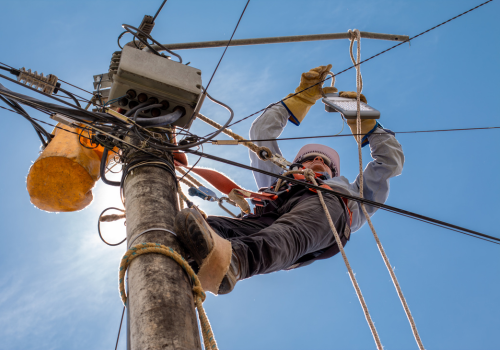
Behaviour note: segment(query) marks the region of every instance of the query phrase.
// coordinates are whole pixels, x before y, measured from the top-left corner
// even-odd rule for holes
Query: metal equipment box
[[[128,110],[151,98],[164,105],[156,115],[151,115],[152,109],[139,114],[143,117],[164,115],[172,112],[175,107],[180,106],[185,108],[186,114],[175,123],[176,126],[187,128],[192,122],[193,113],[202,92],[201,70],[197,69],[145,51],[140,50],[130,46],[125,46],[120,55],[114,55],[115,62],[118,61],[117,67],[109,72],[112,83],[109,94],[108,101],[112,101],[111,105],[117,107]]]

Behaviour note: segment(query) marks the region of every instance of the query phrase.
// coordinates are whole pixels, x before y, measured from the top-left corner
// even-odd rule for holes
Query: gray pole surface
[[[201,349],[196,315],[191,285],[186,274],[174,260],[159,254],[145,254],[133,260],[128,269],[128,303],[130,341],[129,350],[192,350]],[[177,212],[177,192],[176,181],[168,171],[157,167],[145,165],[131,170],[124,182],[124,193],[126,208],[127,245],[133,241],[133,245],[145,242],[159,243],[167,246],[182,254],[184,254],[175,236],[167,232],[159,230],[148,232],[137,237],[140,233],[152,228],[161,228],[173,230],[174,218]],[[128,158],[129,163],[135,156],[143,158],[145,154],[137,152]]]
[[[349,39],[351,35],[347,32],[342,33],[318,34],[310,35],[290,36],[242,39],[236,39],[231,41],[230,46],[241,46],[267,44],[301,42],[327,40]],[[228,40],[223,40],[219,41],[195,42],[187,43],[167,44],[163,45],[168,49],[175,50],[194,49],[205,48],[224,47],[228,44]],[[409,36],[403,35],[390,34],[366,32],[360,31],[362,38],[383,40],[396,41],[404,41],[409,40]],[[157,50],[161,50],[160,46],[154,45],[152,46]]]

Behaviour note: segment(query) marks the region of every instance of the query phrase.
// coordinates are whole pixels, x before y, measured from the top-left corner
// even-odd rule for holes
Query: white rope
[[[324,210],[331,229],[334,235],[335,239],[343,258],[345,264],[348,270],[348,273],[354,287],[357,295],[362,307],[365,317],[372,332],[378,350],[383,350],[383,348],[379,337],[374,324],[372,320],[366,303],[363,296],[360,288],[356,279],[353,271],[348,260],[338,233],[336,229],[327,207],[322,194],[318,189],[317,193]],[[314,172],[310,169],[305,169],[303,173],[306,179],[310,181],[315,185],[318,186],[316,181]]]
[[[361,36],[359,30],[355,29],[354,31],[348,30],[351,35],[350,54],[353,63],[356,67],[357,102],[357,124],[358,144],[359,168],[359,175],[360,181],[359,196],[363,199],[363,172],[362,151],[361,140],[362,138],[360,110],[360,97],[363,85],[360,69],[360,65],[361,56],[360,52],[361,48],[360,42]],[[390,275],[411,326],[414,337],[420,350],[425,350],[420,337],[415,323],[394,271],[389,262],[389,260],[382,245],[370,218],[363,203],[361,203],[362,212],[365,216],[373,234],[379,250]],[[357,42],[357,59],[355,62],[352,50],[355,39]]]

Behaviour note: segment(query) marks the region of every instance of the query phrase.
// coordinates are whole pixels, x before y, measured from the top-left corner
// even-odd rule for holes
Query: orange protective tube
[[[99,178],[99,169],[102,152],[99,148],[94,150],[83,147],[79,141],[79,135],[55,128],[55,136],[30,169],[27,179],[27,188],[32,203],[40,209],[51,212],[69,212],[81,210],[88,206],[93,201],[92,189]],[[59,127],[69,131],[79,133],[82,129],[75,129],[58,123]],[[87,139],[81,137],[82,143]]]

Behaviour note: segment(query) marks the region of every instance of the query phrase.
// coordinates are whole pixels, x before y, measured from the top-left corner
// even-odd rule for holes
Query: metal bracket
[[[327,40],[350,39],[351,34],[347,32],[341,33],[319,34],[311,35],[289,36],[260,38],[244,39],[237,39],[230,42],[229,46],[241,46],[267,44],[283,43]],[[203,48],[227,47],[229,40],[222,40],[220,41],[194,42],[188,43],[167,44],[163,45],[166,48],[170,50],[196,49]],[[403,35],[388,34],[380,33],[365,32],[361,31],[361,38],[395,41],[403,42],[409,40],[409,36]],[[160,51],[163,49],[154,44],[153,49]]]

